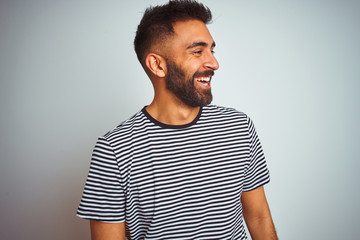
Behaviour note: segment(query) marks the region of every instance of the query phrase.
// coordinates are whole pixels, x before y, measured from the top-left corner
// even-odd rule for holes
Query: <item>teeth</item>
[[[200,77],[195,79],[198,81],[205,81],[209,82],[210,81],[210,77]]]

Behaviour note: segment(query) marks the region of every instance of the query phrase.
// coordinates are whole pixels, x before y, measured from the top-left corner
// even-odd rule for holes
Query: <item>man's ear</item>
[[[149,70],[156,76],[161,78],[165,77],[166,73],[166,63],[165,59],[161,56],[157,54],[153,53],[149,53],[146,57],[145,59],[145,63],[148,69]]]

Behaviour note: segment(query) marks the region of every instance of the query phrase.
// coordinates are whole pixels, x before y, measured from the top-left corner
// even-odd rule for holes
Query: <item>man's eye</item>
[[[193,53],[198,55],[202,53],[202,51],[200,50],[198,51],[193,51],[195,52]]]

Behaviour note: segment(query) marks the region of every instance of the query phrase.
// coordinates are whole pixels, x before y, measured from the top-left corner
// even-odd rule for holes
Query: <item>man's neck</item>
[[[171,101],[169,102],[165,102],[153,101],[147,108],[146,106],[146,111],[155,119],[160,122],[169,125],[182,125],[190,123],[196,118],[200,111],[200,107],[191,107],[181,102],[175,102]]]

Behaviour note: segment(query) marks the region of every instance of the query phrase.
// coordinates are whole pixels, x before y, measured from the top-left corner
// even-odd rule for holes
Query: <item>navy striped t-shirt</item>
[[[252,122],[247,115],[230,108],[209,105],[202,108],[194,121],[185,125],[168,125],[158,122],[147,113],[145,108],[103,136],[99,138],[94,149],[89,173],[77,215],[82,218],[108,222],[126,222],[127,239],[246,239],[242,214],[241,193],[255,189],[269,182],[269,175],[261,145]]]

